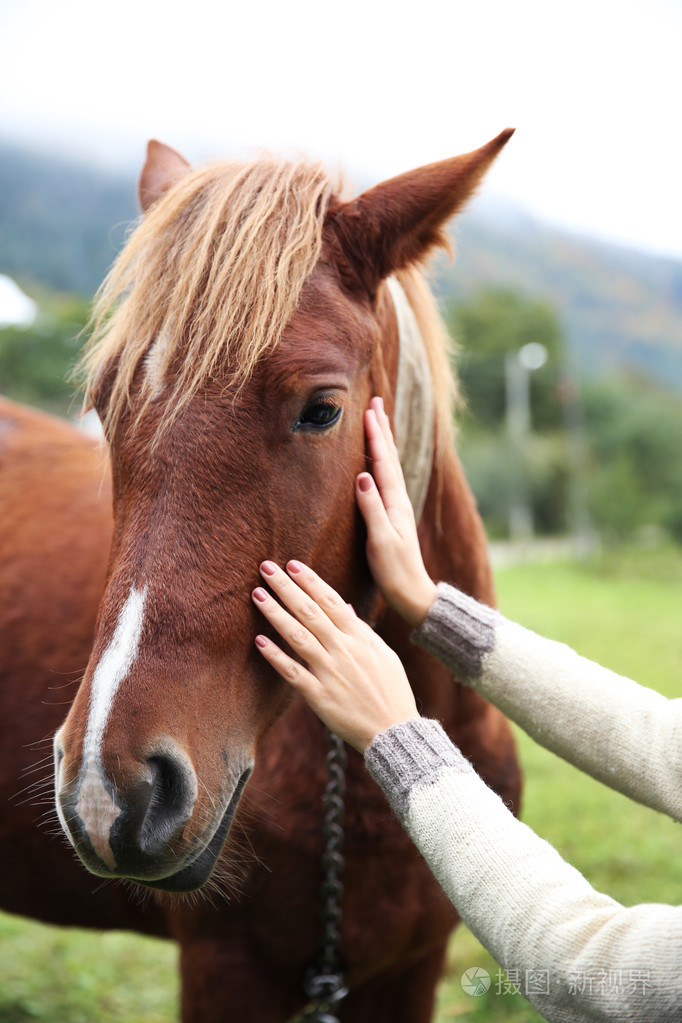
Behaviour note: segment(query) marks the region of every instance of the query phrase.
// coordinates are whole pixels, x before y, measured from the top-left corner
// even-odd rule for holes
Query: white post
[[[514,480],[509,505],[509,527],[511,540],[526,541],[533,536],[532,508],[528,491],[528,480],[525,470],[528,442],[531,426],[530,401],[530,372],[543,366],[547,357],[547,348],[537,343],[529,343],[516,352],[507,354],[505,361],[506,396],[507,410],[507,425],[515,466]]]

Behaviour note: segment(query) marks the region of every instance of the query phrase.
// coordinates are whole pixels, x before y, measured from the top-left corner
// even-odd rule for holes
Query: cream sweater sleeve
[[[422,626],[413,635],[413,640],[447,664],[462,682],[473,687],[541,744],[600,781],[638,801],[682,821],[682,699],[670,700],[575,654],[568,646],[542,638],[446,584],[440,583],[436,600]]]
[[[594,890],[555,850],[514,817],[495,793],[487,787],[434,720],[417,719],[396,725],[376,737],[366,752],[365,762],[466,924],[506,970],[519,978],[522,992],[542,1015],[553,1023],[580,1023],[609,1020],[624,1023],[677,1023],[682,1017],[682,907],[643,905],[627,908]]]

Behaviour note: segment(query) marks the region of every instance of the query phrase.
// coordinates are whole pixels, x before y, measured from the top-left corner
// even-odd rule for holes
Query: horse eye
[[[341,408],[329,400],[316,399],[306,407],[294,426],[295,431],[300,429],[311,430],[326,430],[336,423],[341,415]]]

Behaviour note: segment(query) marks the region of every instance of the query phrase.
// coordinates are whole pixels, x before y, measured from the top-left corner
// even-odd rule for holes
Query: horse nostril
[[[150,770],[149,785],[149,799],[140,830],[140,846],[147,853],[152,854],[165,845],[180,832],[190,818],[196,796],[196,779],[190,766],[170,753],[160,753],[148,758],[147,762]]]

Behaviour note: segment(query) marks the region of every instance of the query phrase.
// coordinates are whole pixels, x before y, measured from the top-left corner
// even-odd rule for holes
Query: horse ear
[[[145,212],[171,187],[183,178],[191,169],[190,164],[174,149],[156,140],[149,140],[147,148],[147,158],[141,173],[138,186],[138,196],[141,209]]]
[[[425,257],[432,247],[445,243],[443,228],[448,219],[457,212],[472,194],[490,165],[515,130],[507,129],[483,147],[475,151],[421,167],[388,180],[363,193],[355,199],[330,210],[328,222],[339,244],[351,275],[373,296],[380,281],[393,272]]]

